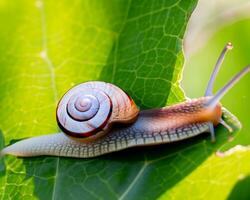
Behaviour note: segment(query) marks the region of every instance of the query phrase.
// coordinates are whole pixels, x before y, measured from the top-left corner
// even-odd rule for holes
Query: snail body
[[[155,145],[179,141],[198,135],[207,131],[209,131],[209,122],[204,119],[200,121],[197,120],[202,112],[202,104],[209,98],[201,98],[182,103],[172,106],[158,109],[144,110],[139,113],[135,122],[122,127],[115,127],[112,129],[105,135],[95,140],[86,142],[68,136],[64,133],[59,133],[35,137],[23,140],[5,148],[2,152],[2,154],[11,154],[24,157],[29,156],[54,155],[68,157],[75,157],[84,158],[93,157],[136,146]],[[225,118],[229,119],[234,124],[236,128],[240,128],[240,124],[232,114],[224,108],[222,108],[222,112]],[[191,113],[196,113],[195,116]]]
[[[93,81],[80,84],[72,88],[63,96],[58,105],[57,110],[57,123],[64,133],[53,134],[35,137],[23,140],[6,147],[1,151],[1,155],[9,154],[24,157],[45,155],[86,158],[93,157],[136,146],[155,145],[183,140],[205,132],[210,132],[212,140],[215,141],[214,127],[220,124],[224,125],[228,130],[239,129],[241,125],[237,118],[221,105],[219,101],[230,88],[244,75],[250,71],[250,66],[246,67],[235,76],[220,90],[214,95],[212,94],[213,82],[227,50],[231,48],[231,44],[227,44],[221,53],[209,82],[205,96],[197,99],[190,100],[170,106],[147,110],[140,111],[132,99],[123,90],[112,84],[99,81]]]

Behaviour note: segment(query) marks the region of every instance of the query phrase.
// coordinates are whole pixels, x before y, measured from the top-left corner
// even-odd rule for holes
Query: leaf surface
[[[102,80],[115,83],[128,92],[142,109],[162,106],[183,100],[184,96],[179,86],[179,82],[183,63],[182,40],[189,17],[196,4],[196,0],[188,1],[183,0],[177,1],[72,1],[27,1],[18,2],[2,1],[0,5],[0,20],[2,27],[0,34],[0,111],[0,126],[7,145],[13,140],[39,135],[59,132],[55,118],[55,111],[58,100],[73,85],[90,80]],[[9,156],[1,160],[0,186],[0,199],[80,199],[152,199],[169,197],[176,198],[182,195],[182,190],[187,183],[195,182],[200,189],[201,176],[206,170],[196,174],[196,170],[201,170],[203,165],[218,164],[223,164],[219,157],[211,157],[212,153],[226,141],[227,136],[223,127],[218,127],[217,144],[211,144],[208,134],[182,142],[163,146],[132,149],[92,159],[77,159],[50,157],[30,158],[21,159]],[[247,157],[248,153],[241,156]]]

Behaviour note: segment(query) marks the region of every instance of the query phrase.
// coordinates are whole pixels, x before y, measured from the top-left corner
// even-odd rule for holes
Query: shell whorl
[[[98,81],[93,81],[89,82],[83,83],[72,88],[63,96],[58,105],[57,110],[57,121],[59,126],[63,131],[65,133],[70,136],[82,139],[94,139],[101,136],[107,132],[112,124],[116,122],[126,123],[130,123],[136,120],[139,111],[133,100],[122,90],[116,86],[112,84]]]

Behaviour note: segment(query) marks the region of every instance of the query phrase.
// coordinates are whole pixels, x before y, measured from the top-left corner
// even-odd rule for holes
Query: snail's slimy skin
[[[85,143],[71,138],[62,133],[40,136],[23,140],[7,147],[1,151],[1,155],[11,154],[12,155],[24,157],[47,155],[56,156],[70,157],[85,158],[94,157],[128,148],[137,146],[154,145],[179,141],[201,134],[209,130],[209,122],[196,122],[187,124],[180,127],[175,127],[179,122],[175,120],[177,116],[172,112],[180,107],[178,106],[174,107],[168,107],[161,109],[154,109],[155,115],[152,115],[152,110],[141,111],[136,122],[126,127],[119,127],[112,130],[106,135],[94,141]],[[239,129],[241,126],[237,118],[224,108],[222,108],[222,115],[226,122],[235,129]],[[188,113],[182,112],[184,117],[188,117]],[[171,118],[169,113],[173,113]],[[177,104],[183,106],[183,104]]]

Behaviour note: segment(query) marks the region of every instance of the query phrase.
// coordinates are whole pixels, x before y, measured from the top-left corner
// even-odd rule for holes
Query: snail
[[[217,61],[207,87],[204,97],[190,100],[170,106],[140,111],[131,97],[121,89],[112,84],[99,81],[92,81],[80,84],[74,87],[67,92],[59,102],[56,113],[58,125],[64,133],[60,133],[34,137],[22,140],[4,148],[1,152],[2,156],[8,154],[24,157],[46,155],[85,158],[98,156],[109,153],[132,147],[150,145],[154,145],[179,141],[198,135],[205,132],[210,132],[212,141],[215,141],[215,134],[214,127],[221,124],[231,132],[242,127],[238,119],[219,103],[220,99],[226,94],[229,89],[247,73],[250,71],[250,65],[247,66],[230,80],[227,84],[214,95],[212,92],[214,81],[227,51],[232,48],[232,44],[228,42],[222,51]]]

